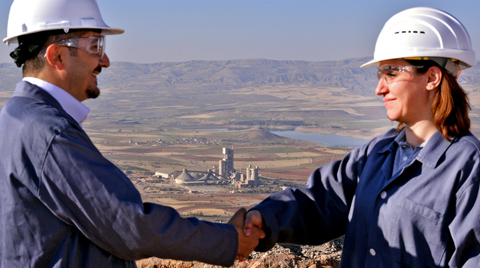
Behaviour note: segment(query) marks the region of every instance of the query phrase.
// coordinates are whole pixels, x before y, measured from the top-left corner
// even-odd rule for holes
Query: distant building
[[[175,179],[175,183],[177,184],[188,185],[200,185],[205,184],[203,183],[205,182],[196,180],[195,178],[188,173],[187,169],[184,169],[182,173]]]
[[[206,172],[198,171],[190,171],[190,172],[186,169],[184,169],[182,173],[174,179],[176,184],[189,185],[196,185],[213,184],[217,184],[220,180],[219,178],[210,171]]]
[[[231,174],[235,174],[234,163],[234,153],[233,149],[223,148],[223,153],[224,157],[223,159],[219,161],[219,172],[218,172],[221,176],[223,178],[229,178]]]
[[[251,169],[251,176],[249,181],[253,181],[254,188],[255,187],[259,187],[257,186],[261,183],[259,183],[259,179],[258,175],[259,167],[257,166],[253,169]]]
[[[179,176],[175,178],[175,183],[178,184],[183,184],[195,181],[195,179],[188,173],[187,169],[183,169],[183,171]]]
[[[243,183],[247,180],[246,178],[246,174],[244,174],[242,173],[240,177],[240,181]]]
[[[223,152],[224,156],[223,160],[225,161],[225,165],[227,173],[231,173],[235,172],[234,165],[234,151],[233,149],[223,148]]]
[[[172,178],[172,177],[175,172],[175,171],[166,170],[162,170],[160,171],[156,171],[154,175],[153,175],[154,177],[163,178]]]
[[[246,178],[247,182],[245,182],[249,185],[253,185],[254,187],[258,187],[259,185],[260,184],[258,175],[259,167],[257,166],[254,168],[253,169],[251,165],[249,165],[246,170]]]
[[[229,171],[233,171],[234,169],[234,153],[233,149],[223,148],[224,159],[226,163],[227,168]]]
[[[213,172],[209,172],[206,174],[198,180],[198,181],[209,184],[211,183],[215,183],[219,181],[220,180],[211,173]]]
[[[226,167],[226,162],[224,160],[220,160],[219,163],[219,173],[222,178],[224,178],[228,177],[228,173]]]
[[[253,180],[248,180],[244,183],[238,183],[236,186],[236,188],[241,188],[252,187],[256,187]]]
[[[234,184],[236,188],[257,187],[260,185],[259,176],[259,168],[257,165],[254,169],[250,164],[246,169],[244,175],[243,173],[239,174],[237,173],[236,179],[234,182]]]

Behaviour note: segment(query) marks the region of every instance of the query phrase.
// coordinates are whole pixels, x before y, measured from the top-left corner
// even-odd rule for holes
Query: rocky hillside
[[[283,244],[277,244],[274,248],[267,252],[253,252],[248,260],[242,261],[236,261],[232,268],[284,268],[288,267],[305,268],[338,268],[340,263],[341,252],[343,244],[343,238],[338,239],[319,246],[303,246]],[[220,267],[198,262],[190,262],[153,258],[137,261],[137,268],[207,268]]]
[[[349,59],[337,61],[316,62],[300,61],[284,61],[261,59],[233,60],[221,61],[193,61],[173,63],[139,64],[120,62],[114,64],[102,74],[102,83],[113,84],[121,80],[126,81],[130,79],[153,82],[158,86],[166,87],[195,85],[212,88],[216,86],[223,88],[232,88],[248,86],[277,85],[302,84],[342,87],[359,92],[372,88],[377,83],[374,74],[374,68],[359,69],[359,66],[368,59]]]
[[[117,82],[124,83],[130,79],[139,81],[146,86],[152,85],[164,87],[196,85],[211,88],[218,87],[222,89],[250,86],[281,85],[309,85],[344,88],[348,91],[357,94],[371,94],[377,83],[375,68],[359,68],[371,58],[356,58],[331,61],[314,62],[310,61],[293,61],[281,60],[253,59],[214,61],[201,61],[197,60],[185,62],[167,62],[152,64],[139,64],[120,62],[116,62],[102,73],[102,83],[113,84]],[[480,82],[479,74],[480,68],[477,66],[461,74],[459,81],[461,84],[476,85]]]
[[[323,61],[319,62],[258,59],[251,59],[216,61],[165,62],[150,64],[143,64],[123,62],[113,62],[110,68],[104,69],[99,77],[100,83],[117,88],[122,88],[126,86],[130,88],[136,87],[147,89],[178,87],[206,87],[210,89],[229,89],[248,86],[283,85],[311,85],[331,87],[339,87],[356,94],[371,94],[372,88],[376,88],[377,80],[374,67],[360,69],[360,65],[371,59],[369,58],[357,58],[332,61]],[[0,78],[0,90],[10,90],[21,77],[21,71],[13,64],[0,64],[0,70],[2,74]],[[480,66],[477,66],[463,73],[458,82],[464,85],[478,85],[480,81]]]

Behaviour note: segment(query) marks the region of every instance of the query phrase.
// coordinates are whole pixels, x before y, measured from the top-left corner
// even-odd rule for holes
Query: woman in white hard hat
[[[456,80],[461,69],[472,67],[476,62],[468,34],[462,24],[448,13],[432,8],[412,8],[396,14],[385,25],[378,39],[373,60],[362,66],[377,65],[378,83],[376,94],[382,96],[389,119],[399,122],[398,127],[372,140],[362,147],[353,150],[342,160],[326,164],[312,173],[306,187],[288,190],[274,194],[255,207],[247,214],[245,229],[246,236],[252,226],[263,228],[268,235],[260,241],[257,251],[269,250],[275,243],[321,244],[343,235],[345,239],[341,267],[478,267],[480,260],[480,141],[469,132],[470,122],[468,118],[469,102],[466,94]]]
[[[424,74],[423,78],[429,78],[426,85],[412,80],[415,85],[424,86],[426,90],[414,92],[411,100],[405,103],[415,108],[410,112],[418,118],[421,109],[425,110],[423,123],[428,122],[448,140],[466,135],[470,128],[470,121],[468,117],[469,103],[465,92],[456,81],[462,69],[466,69],[476,65],[476,59],[468,33],[461,23],[449,14],[430,8],[415,8],[398,13],[387,22],[378,37],[373,60],[366,63],[361,67],[379,65],[377,72],[379,83],[375,93],[384,97],[387,114],[391,120],[399,122],[398,131],[407,125],[407,142],[414,147],[418,145],[413,142],[409,142],[410,130],[413,126],[402,120],[391,116],[396,107],[393,100],[397,100],[389,88],[394,89],[403,83],[392,83],[399,81],[407,81],[414,74]],[[432,100],[425,100],[420,98],[426,93]],[[441,80],[437,81],[431,75],[437,76]],[[407,90],[401,90],[407,92],[410,88],[407,84]]]

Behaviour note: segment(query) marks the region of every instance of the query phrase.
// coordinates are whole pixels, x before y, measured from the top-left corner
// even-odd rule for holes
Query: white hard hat
[[[11,6],[8,20],[7,37],[2,41],[5,43],[18,43],[17,37],[34,33],[53,30],[63,30],[67,32],[71,29],[96,29],[101,30],[101,34],[106,35],[121,34],[125,30],[112,28],[105,24],[101,16],[99,8],[96,0],[14,0]]]
[[[380,61],[392,59],[430,59],[439,62],[443,57],[445,65],[451,66],[453,62],[465,69],[476,65],[476,58],[475,53],[472,49],[471,41],[468,33],[464,26],[453,16],[443,11],[437,9],[426,7],[417,7],[408,9],[396,14],[387,21],[380,33],[377,40],[373,59],[360,67],[364,67],[378,64]],[[450,71],[454,74],[454,69]]]

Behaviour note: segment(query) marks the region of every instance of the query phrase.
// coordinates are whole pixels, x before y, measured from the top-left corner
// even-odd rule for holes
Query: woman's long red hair
[[[436,66],[440,68],[442,72],[442,80],[431,107],[434,123],[438,131],[442,133],[445,138],[450,141],[454,138],[463,136],[469,133],[470,129],[470,120],[468,116],[468,112],[471,108],[467,94],[458,83],[455,77],[448,73],[445,69],[440,67],[435,63],[431,61],[428,61],[429,65],[424,61],[407,61],[410,63],[417,66],[426,66],[423,70],[418,70],[419,73],[425,72],[432,66]],[[404,128],[404,123],[399,123],[397,129],[400,130]]]

